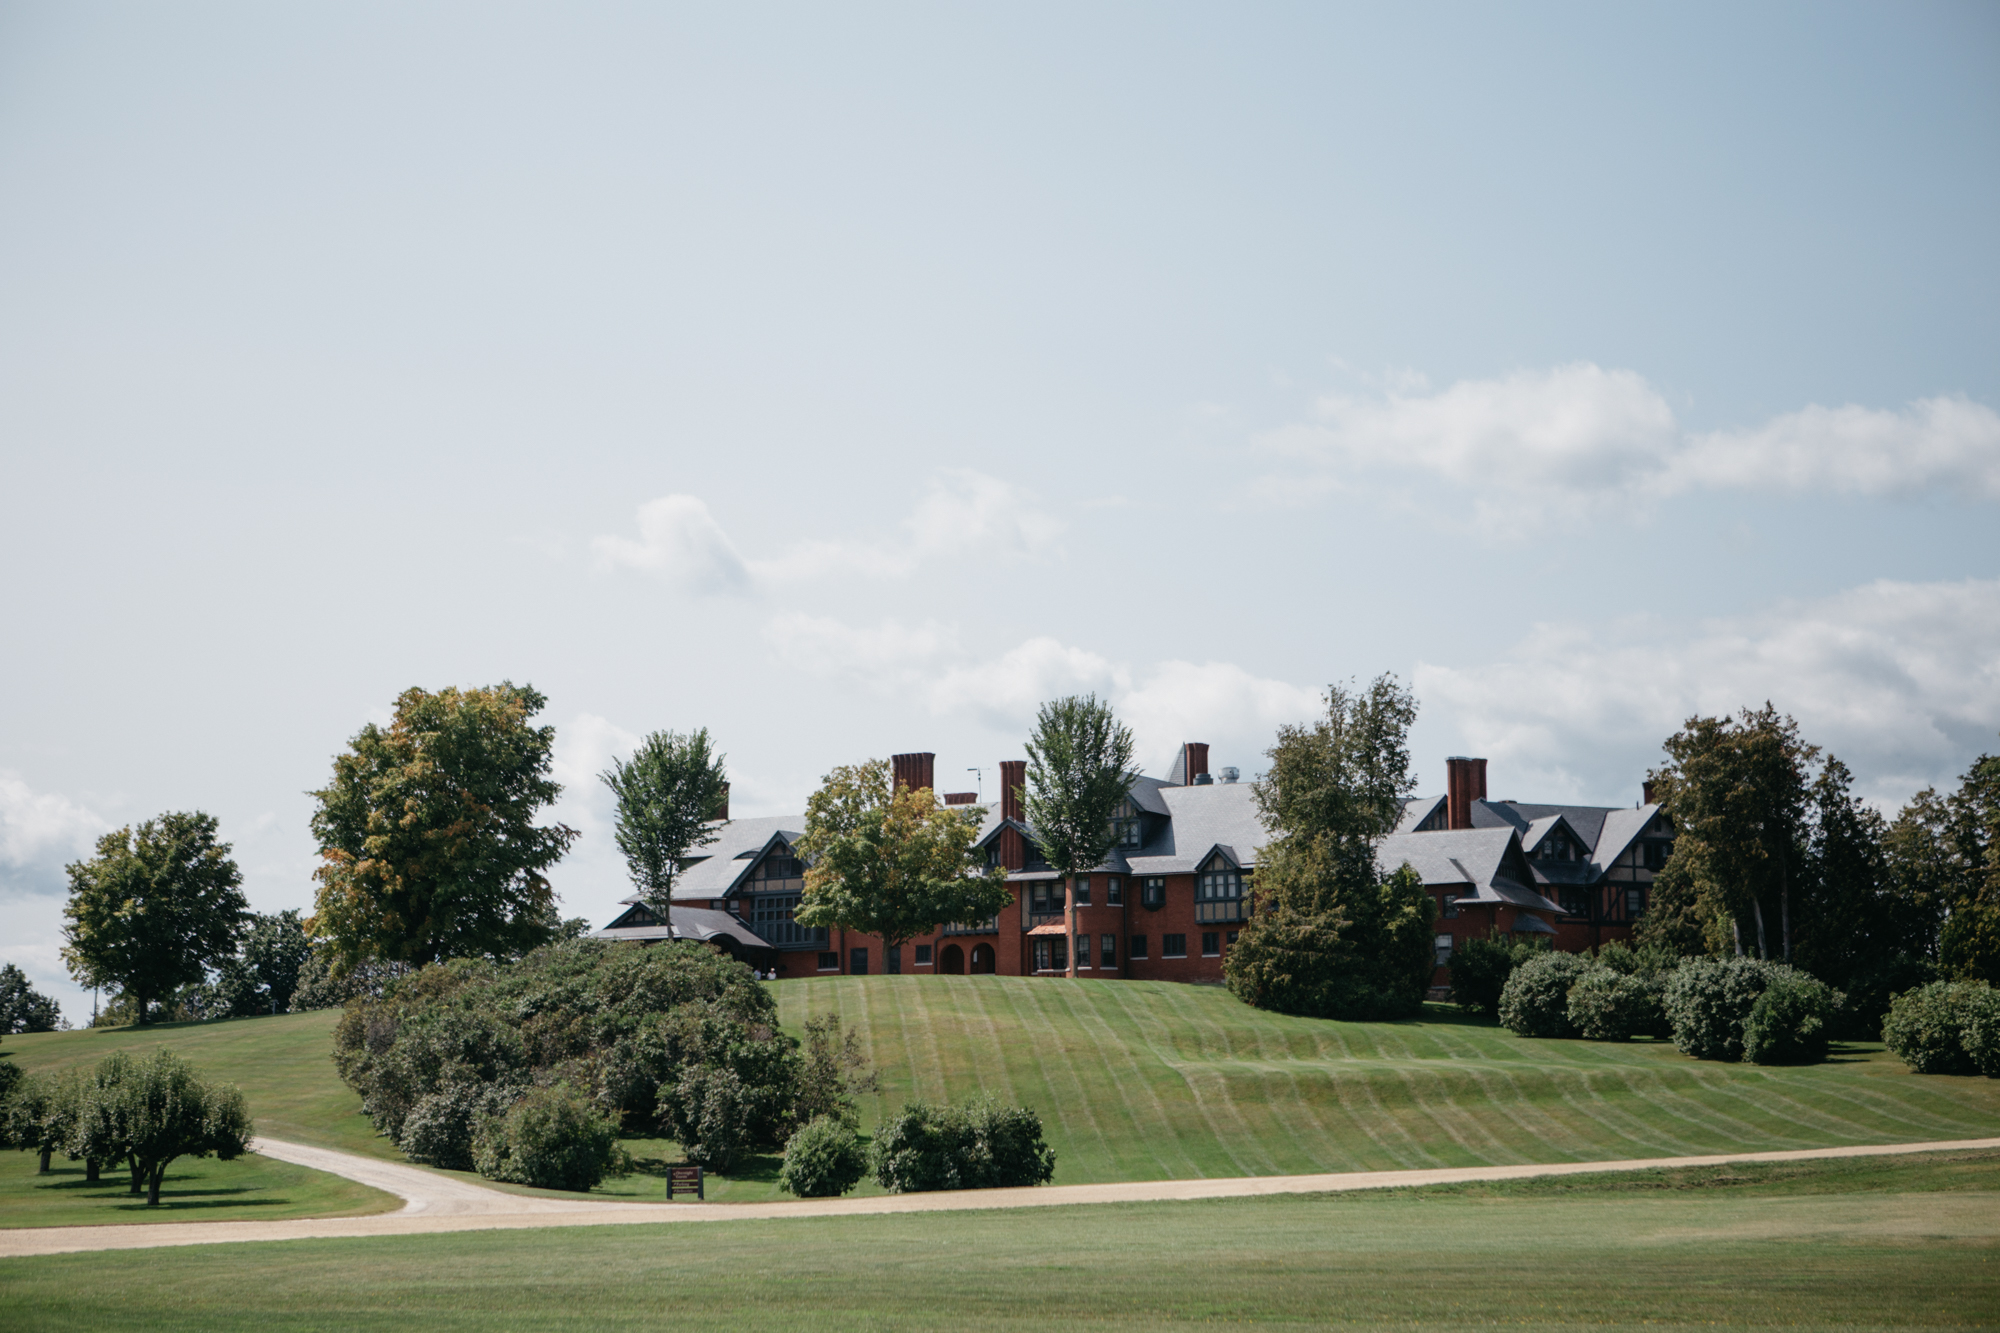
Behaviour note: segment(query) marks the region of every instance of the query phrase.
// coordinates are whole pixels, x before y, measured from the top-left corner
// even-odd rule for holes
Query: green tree
[[[62,954],[73,976],[84,986],[115,986],[134,999],[138,1023],[148,1022],[152,1005],[182,986],[204,981],[209,966],[233,954],[248,911],[230,846],[217,840],[217,820],[202,812],[176,812],[107,834],[98,841],[96,858],[67,866],[70,887]]]
[[[663,908],[670,903],[672,885],[689,850],[712,843],[718,835],[710,825],[729,790],[722,755],[713,753],[705,727],[684,735],[664,730],[645,737],[629,761],[612,760],[612,768],[599,776],[617,800],[616,839],[635,886],[651,902]]]
[[[1939,965],[1947,978],[2000,984],[2000,756],[1987,755],[1975,761],[1948,803],[1949,872],[1945,884],[1945,917],[1938,934]]]
[[[534,822],[562,789],[548,774],[555,729],[530,725],[547,700],[531,687],[504,682],[496,687],[404,692],[387,729],[369,723],[334,762],[333,782],[312,794],[319,804],[311,823],[321,851],[315,916],[305,923],[308,933],[328,947],[336,974],[369,960],[423,964],[451,957],[513,957],[551,939],[560,925],[546,874],[578,836],[571,828]]]
[[[1111,820],[1139,774],[1130,767],[1134,746],[1131,730],[1117,722],[1110,707],[1091,694],[1057,699],[1041,705],[1034,733],[1028,742],[1024,812],[1048,866],[1064,878],[1069,977],[1077,974],[1075,878],[1101,866],[1117,837]]]
[[[108,1162],[124,1161],[130,1170],[132,1194],[145,1190],[149,1207],[157,1205],[165,1170],[181,1156],[235,1158],[247,1151],[253,1130],[241,1092],[234,1085],[210,1085],[187,1061],[170,1050],[161,1049],[137,1061],[118,1055],[104,1061],[84,1089],[79,1125],[70,1147],[71,1154]]]
[[[1387,673],[1359,693],[1337,685],[1327,689],[1325,717],[1308,726],[1283,726],[1269,755],[1271,767],[1252,789],[1270,838],[1260,855],[1255,881],[1256,908],[1224,962],[1225,981],[1247,1003],[1284,1012],[1336,1018],[1382,1018],[1408,1015],[1420,1007],[1433,966],[1431,930],[1436,905],[1407,865],[1385,875],[1376,862],[1376,843],[1394,828],[1412,788],[1407,734],[1417,712],[1413,697]]]
[[[805,833],[796,850],[809,861],[797,921],[811,927],[842,928],[879,936],[892,949],[947,922],[982,920],[995,915],[1012,900],[1002,867],[986,867],[973,845],[982,811],[977,807],[943,807],[932,788],[892,789],[887,762],[871,760],[831,771],[808,802]]]
[[[58,1030],[62,1022],[59,1005],[55,1000],[34,990],[19,966],[8,964],[0,968],[0,1034],[47,1032]]]
[[[256,988],[253,1004],[257,1012],[281,1013],[287,1011],[311,951],[310,941],[304,929],[300,914],[295,908],[272,914],[257,914],[246,932],[240,948],[240,960]]]

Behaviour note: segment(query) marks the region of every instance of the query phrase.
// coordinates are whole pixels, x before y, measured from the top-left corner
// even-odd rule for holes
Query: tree
[[[281,1013],[288,1010],[312,948],[297,909],[287,909],[276,914],[256,914],[244,937],[240,950],[241,963],[255,986],[251,1012]]]
[[[1117,722],[1110,707],[1093,694],[1057,699],[1041,705],[1034,733],[1026,745],[1028,757],[1023,809],[1046,862],[1065,882],[1068,976],[1076,977],[1077,961],[1074,879],[1102,865],[1117,837],[1111,820],[1139,774],[1130,767],[1134,746],[1131,730]]]
[[[843,928],[880,936],[890,950],[945,923],[992,918],[1011,901],[1003,867],[986,867],[972,845],[983,813],[978,807],[943,807],[932,788],[892,789],[886,761],[871,760],[831,771],[808,802],[805,834],[796,849],[808,862],[803,895],[794,919],[810,927]]]
[[[2000,984],[2000,756],[1985,755],[1977,759],[1947,803],[1944,824],[1946,852],[1943,882],[1945,917],[1938,934],[1938,962],[1946,978]]]
[[[157,1205],[166,1167],[182,1156],[234,1158],[247,1151],[253,1130],[240,1090],[232,1085],[210,1085],[187,1061],[170,1050],[160,1049],[141,1061],[115,1055],[100,1065],[95,1077],[85,1085],[78,1130],[70,1148],[72,1154],[106,1162],[124,1161],[130,1169],[132,1194],[145,1190],[149,1207]]]
[[[312,794],[319,804],[311,823],[321,851],[315,916],[305,923],[308,933],[329,946],[336,974],[370,959],[421,964],[453,957],[513,957],[551,939],[559,924],[546,872],[579,836],[565,825],[537,826],[535,818],[562,790],[549,774],[554,728],[529,725],[547,701],[531,687],[504,682],[495,687],[404,692],[389,726],[366,725],[334,763],[333,782]]]
[[[1260,855],[1255,885],[1256,907],[1224,962],[1225,979],[1234,993],[1249,1004],[1290,1013],[1349,1019],[1399,1017],[1418,1011],[1433,967],[1431,928],[1436,905],[1407,865],[1385,875],[1376,863],[1376,842],[1395,828],[1412,787],[1407,735],[1417,713],[1413,697],[1386,673],[1360,694],[1336,685],[1326,691],[1326,716],[1309,726],[1283,726],[1269,755],[1272,767],[1252,789],[1270,838]]]
[[[8,964],[0,968],[0,1034],[47,1032],[58,1030],[62,1022],[59,1005],[56,1001],[32,989],[25,975],[17,965]]]
[[[683,735],[666,730],[645,737],[629,761],[612,760],[612,768],[599,776],[617,798],[616,840],[635,886],[651,902],[663,908],[670,903],[672,885],[687,851],[713,842],[718,834],[709,827],[729,789],[722,755],[713,754],[705,727]]]
[[[175,812],[99,838],[96,858],[67,866],[70,888],[63,955],[73,976],[84,986],[116,985],[134,999],[139,1024],[148,1022],[151,1006],[181,986],[203,981],[209,966],[233,953],[248,911],[230,846],[217,840],[217,820],[202,812]]]

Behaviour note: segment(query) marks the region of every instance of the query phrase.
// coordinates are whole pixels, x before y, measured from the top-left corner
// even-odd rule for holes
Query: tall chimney
[[[1201,780],[1207,777],[1209,772],[1208,761],[1209,744],[1197,742],[1187,742],[1184,746],[1186,758],[1184,782],[1188,785],[1195,785]]]
[[[1447,757],[1447,793],[1448,827],[1455,830],[1473,828],[1471,817],[1472,802],[1486,799],[1486,759],[1460,756]]]
[[[730,818],[729,810],[730,802],[730,785],[727,781],[721,785],[721,796],[717,807],[711,818],[724,822],[728,822]]]
[[[933,788],[934,753],[929,752],[893,755],[894,788],[900,790],[906,787],[918,789]]]
[[[1000,803],[1002,819],[1025,823],[1022,791],[1025,781],[1026,760],[1009,760],[1000,762],[1001,799]]]
[[[1643,803],[1646,805],[1652,805],[1657,803],[1657,783],[1651,778],[1642,781]]]

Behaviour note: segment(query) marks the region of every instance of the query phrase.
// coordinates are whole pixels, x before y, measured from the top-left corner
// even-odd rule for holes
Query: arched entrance
[[[971,955],[971,973],[977,975],[992,974],[996,971],[995,963],[996,957],[993,945],[982,943],[974,946]]]
[[[940,952],[937,970],[939,974],[959,975],[964,973],[964,957],[962,949],[956,944],[946,944]]]

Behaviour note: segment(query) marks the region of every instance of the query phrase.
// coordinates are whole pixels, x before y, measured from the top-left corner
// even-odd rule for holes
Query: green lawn
[[[582,1330],[1039,1329],[1072,1322],[1133,1330],[1187,1323],[1255,1323],[1272,1329],[1422,1323],[1429,1327],[1657,1327],[1966,1328],[2000,1323],[2000,1155],[1989,1152],[1338,1195],[877,1217],[476,1233],[76,1255],[0,1261],[0,1323],[12,1330]]]
[[[98,1184],[86,1184],[84,1164],[55,1159],[49,1176],[38,1175],[38,1154],[0,1151],[0,1228],[196,1221],[230,1221],[345,1216],[390,1211],[402,1205],[397,1197],[342,1178],[252,1154],[230,1162],[182,1157],[168,1168],[157,1207],[129,1194],[129,1173],[109,1169]]]
[[[864,1129],[909,1098],[958,1098],[978,1091],[1038,1109],[1058,1153],[1057,1183],[1628,1158],[2000,1136],[2000,1080],[1913,1075],[1877,1045],[1840,1048],[1832,1063],[1785,1070],[1690,1061],[1665,1044],[1525,1040],[1437,1005],[1411,1023],[1351,1024],[1270,1016],[1242,1005],[1220,988],[1159,983],[911,976],[796,980],[773,984],[788,1028],[829,1007],[863,1035],[884,1078],[864,1109]],[[243,1086],[261,1133],[394,1158],[335,1076],[328,1056],[333,1012],[151,1029],[10,1038],[24,1068],[91,1058],[117,1044],[170,1044],[207,1069]],[[776,1197],[774,1159],[756,1158],[710,1193],[727,1201]],[[655,1175],[608,1182],[603,1193],[654,1197],[662,1187]],[[655,1164],[674,1154],[670,1145],[647,1141],[628,1145]]]

